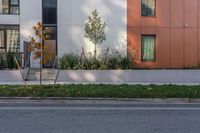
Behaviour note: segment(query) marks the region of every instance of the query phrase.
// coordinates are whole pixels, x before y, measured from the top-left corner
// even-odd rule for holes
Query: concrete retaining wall
[[[19,83],[23,82],[23,80],[19,70],[0,70],[0,82],[19,82]]]
[[[200,82],[200,70],[129,70],[127,71],[115,70],[113,71],[61,71],[58,80],[60,82],[71,82],[78,83],[76,82],[85,83],[148,83],[157,84],[161,83],[171,84],[175,83],[180,84],[194,84],[192,83],[199,84]]]
[[[84,83],[89,83],[93,84],[97,83],[112,84],[196,84],[200,84],[200,70],[133,70],[123,71],[119,70],[107,71],[88,71],[80,70],[76,71],[70,70],[61,70],[58,78],[58,82],[63,83],[77,83],[75,84]],[[10,83],[14,84],[15,83],[19,84],[23,84],[23,81],[19,71],[18,70],[6,71],[0,71],[0,83]]]

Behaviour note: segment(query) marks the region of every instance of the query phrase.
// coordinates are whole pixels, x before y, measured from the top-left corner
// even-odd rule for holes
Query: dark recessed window
[[[0,14],[11,14],[18,15],[19,13],[19,0],[0,0]]]
[[[46,32],[45,34],[45,36],[46,34],[48,39],[46,40],[54,40],[52,39],[56,40],[57,38],[57,28],[52,26],[53,27],[44,27]]]
[[[57,0],[43,0],[43,23],[46,24],[57,24]]]
[[[154,35],[142,35],[142,61],[147,62],[151,62],[156,61],[156,36]]]
[[[0,26],[0,52],[10,52],[8,51],[15,52],[19,52],[20,50],[20,39],[19,26]]]
[[[43,21],[44,27],[46,30],[44,31],[48,38],[48,39],[44,41],[44,46],[47,45],[48,45],[48,46],[55,55],[57,54],[57,0],[43,0]],[[54,59],[50,61],[49,62],[44,64],[43,67],[49,68],[50,67],[54,66]]]
[[[4,44],[5,39],[5,35],[4,30],[0,30],[0,48],[4,48],[5,46],[5,42]]]
[[[155,16],[156,14],[156,0],[142,0],[142,4],[141,8],[142,6],[141,12],[142,14],[140,15],[145,16]]]

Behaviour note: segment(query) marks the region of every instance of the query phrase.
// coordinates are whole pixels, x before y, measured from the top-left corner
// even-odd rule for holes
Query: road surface
[[[135,102],[109,101],[17,101],[0,101],[0,133],[200,133],[200,104],[151,104],[139,103]]]

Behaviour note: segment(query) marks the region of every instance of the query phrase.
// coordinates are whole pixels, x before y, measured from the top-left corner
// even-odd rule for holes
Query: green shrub
[[[17,65],[14,58],[14,53],[12,52],[8,52],[7,55],[7,64],[9,69],[17,68]],[[15,56],[18,62],[19,62],[20,58],[19,56]]]
[[[13,53],[12,52],[8,52],[7,55],[7,60],[8,68],[11,69],[14,67],[14,62]]]
[[[125,57],[121,55],[118,53],[113,55],[113,54],[109,56],[105,59],[101,57],[98,59],[97,59],[94,57],[89,58],[87,59],[82,57],[77,54],[72,53],[66,54],[58,60],[60,60],[60,67],[61,69],[72,70],[124,70],[133,69],[132,63],[128,57]]]
[[[5,67],[5,63],[3,62],[5,62],[3,57],[4,56],[0,54],[0,68],[1,68]]]
[[[120,68],[123,70],[132,69],[132,63],[130,59],[126,57],[123,57],[120,61]]]
[[[78,55],[73,53],[68,53],[70,54],[65,54],[63,57],[59,59],[60,61],[60,67],[63,69],[71,69],[75,70],[79,68],[79,56]]]

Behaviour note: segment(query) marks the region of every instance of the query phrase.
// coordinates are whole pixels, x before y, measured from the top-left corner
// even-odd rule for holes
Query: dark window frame
[[[154,4],[155,8],[155,12],[153,16],[149,15],[143,15],[142,12],[142,8],[143,10],[142,5],[142,0],[141,1],[141,16],[144,17],[156,17],[157,13],[157,0],[155,0],[155,6]]]
[[[44,9],[49,7],[44,7],[44,0],[42,0],[42,19],[43,25],[44,27],[42,28],[49,27],[54,27],[56,30],[56,40],[55,38],[56,42],[55,46],[56,44],[56,49],[55,50],[57,56],[58,54],[58,30],[57,26],[58,20],[58,4],[57,0],[56,1],[56,22],[52,24],[50,23],[45,23],[44,18]],[[45,66],[45,64],[43,64],[44,69],[45,68],[48,68],[50,66]]]
[[[43,24],[50,25],[57,25],[58,21],[58,4],[57,0],[56,1],[56,8],[55,6],[56,10],[56,19],[55,23],[47,23],[49,22],[45,23],[44,14],[44,9],[50,8],[54,9],[51,7],[47,7],[43,6],[45,5],[45,1],[44,3],[45,0],[42,0],[42,20]]]
[[[16,0],[18,1],[18,4],[14,5],[11,4],[11,0],[8,0],[8,13],[0,13],[0,15],[20,15],[20,0]],[[17,14],[11,13],[11,7],[18,7],[19,12]]]
[[[156,39],[157,41],[156,37],[157,39],[156,34],[142,34],[141,37],[141,61],[144,62],[156,62],[157,60],[157,55],[156,57],[157,54],[157,50],[156,52],[157,48],[157,43]],[[143,37],[145,37],[146,36],[153,36],[154,38],[154,60],[149,61],[151,60],[147,60],[143,59],[144,52],[143,51],[143,39],[142,41]]]
[[[7,42],[7,30],[18,30],[19,32],[20,33],[20,25],[0,25],[0,31],[4,31],[4,47],[0,47],[0,50],[4,50],[5,54],[6,53],[8,52],[7,47],[8,49]],[[20,34],[19,35],[19,44],[20,42]],[[12,29],[11,27],[16,27]]]

